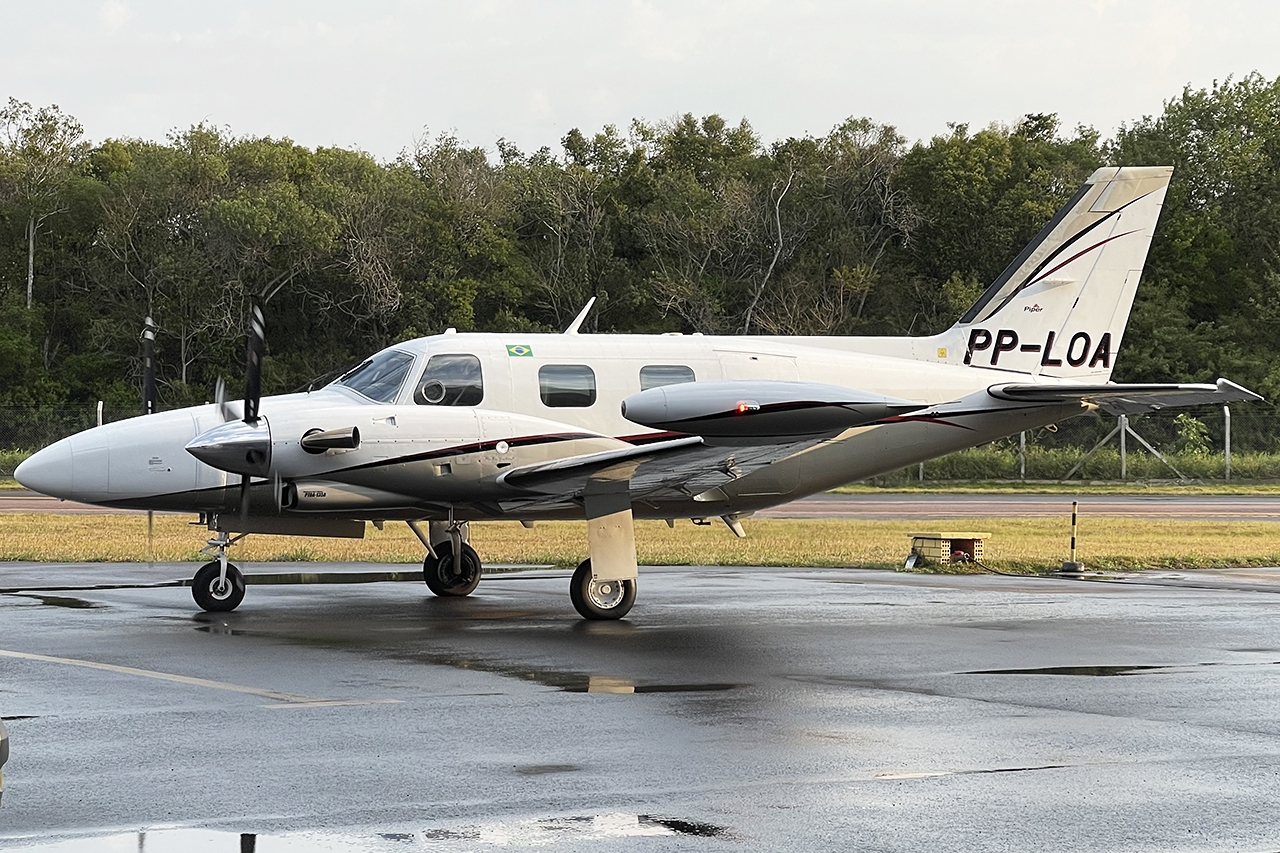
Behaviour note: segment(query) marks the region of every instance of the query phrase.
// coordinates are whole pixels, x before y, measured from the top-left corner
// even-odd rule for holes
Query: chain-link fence
[[[1027,480],[1032,481],[1091,480],[1280,480],[1280,412],[1271,404],[1242,405],[1190,407],[1119,418],[1101,413],[1079,417],[946,456],[877,478],[876,484],[895,485],[921,481]]]
[[[0,476],[11,476],[18,463],[35,451],[60,439],[96,425],[123,419],[141,414],[135,409],[99,405],[80,408],[65,408],[10,406],[0,406]]]
[[[1280,479],[1280,412],[1271,404],[1253,404],[1228,407],[1207,406],[1162,411],[1124,420],[1101,414],[1083,416],[940,458],[877,478],[876,483],[890,485],[919,481],[986,480],[1095,480]],[[35,450],[91,426],[137,415],[137,410],[114,407],[65,409],[0,406],[0,476],[9,476],[20,461]]]

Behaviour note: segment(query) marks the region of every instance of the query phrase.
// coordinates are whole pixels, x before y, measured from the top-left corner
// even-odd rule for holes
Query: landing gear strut
[[[613,620],[623,618],[631,609],[636,597],[638,572],[629,481],[603,478],[589,480],[583,494],[587,528],[589,558],[579,565],[572,577],[570,588],[571,601],[580,615],[587,620]]]
[[[245,583],[244,576],[237,567],[227,562],[226,549],[245,534],[232,538],[225,532],[220,532],[217,537],[208,540],[208,544],[201,552],[216,558],[197,570],[191,585],[193,598],[200,608],[209,612],[228,612],[234,610],[243,600],[245,593]]]

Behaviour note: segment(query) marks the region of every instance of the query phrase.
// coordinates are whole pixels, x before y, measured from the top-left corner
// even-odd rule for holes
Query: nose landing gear
[[[467,522],[431,522],[429,534],[423,532],[415,520],[406,523],[429,550],[423,561],[423,575],[425,583],[433,594],[442,597],[460,597],[469,595],[476,589],[481,578],[483,567],[479,555],[467,542],[469,532]]]
[[[209,612],[228,612],[234,610],[243,600],[245,593],[245,583],[244,576],[237,567],[227,562],[227,550],[230,545],[242,538],[244,534],[232,538],[225,532],[219,532],[217,537],[209,539],[207,545],[201,552],[216,559],[202,566],[196,573],[191,583],[192,594],[196,604],[202,609]]]
[[[482,564],[477,552],[468,543],[460,543],[460,553],[455,552],[451,543],[445,543],[436,547],[436,556],[426,555],[423,566],[424,579],[431,592],[438,596],[447,597],[456,597],[465,596],[473,592],[478,585],[482,574]]]

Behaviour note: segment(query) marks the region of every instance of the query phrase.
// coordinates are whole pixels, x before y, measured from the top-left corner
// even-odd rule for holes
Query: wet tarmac
[[[46,851],[549,850],[1276,850],[1280,836],[1280,569],[1130,577],[1117,581],[914,575],[872,571],[711,568],[642,570],[638,605],[623,623],[583,623],[567,601],[567,573],[547,570],[487,577],[469,600],[435,600],[415,581],[282,586],[288,566],[245,566],[276,581],[252,585],[240,611],[217,616],[198,612],[179,582],[192,566],[0,564],[0,605],[0,709],[13,741],[0,816],[0,846]],[[307,571],[359,576],[369,565],[333,565]],[[87,589],[125,582],[140,588]]]

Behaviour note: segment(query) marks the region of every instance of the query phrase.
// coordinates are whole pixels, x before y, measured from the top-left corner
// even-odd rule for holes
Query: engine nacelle
[[[651,428],[715,438],[778,438],[819,435],[876,422],[885,418],[924,408],[924,404],[863,391],[816,383],[769,380],[724,380],[677,384],[650,389],[628,397],[622,404],[622,413],[627,419]]]
[[[415,504],[415,499],[402,495],[376,489],[324,480],[302,480],[284,484],[281,499],[281,508],[295,512],[321,512],[378,510],[411,507]]]

